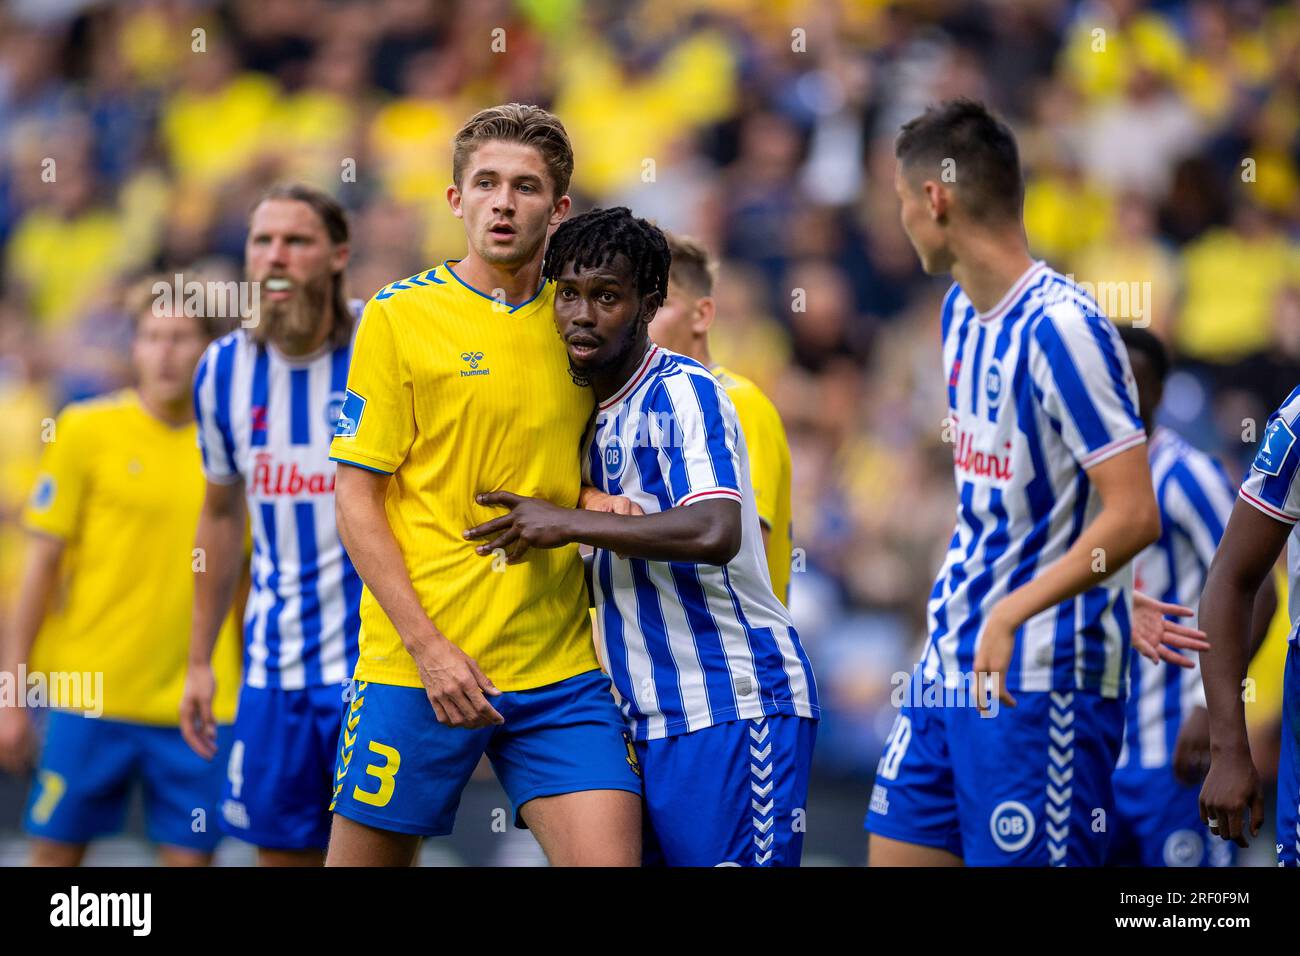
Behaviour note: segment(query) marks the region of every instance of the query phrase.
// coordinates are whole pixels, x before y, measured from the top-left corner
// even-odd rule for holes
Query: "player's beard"
[[[569,372],[574,383],[584,387],[590,384],[591,375],[619,369],[638,347],[639,331],[642,324],[639,320],[631,323],[626,327],[624,338],[613,356],[596,364],[589,365],[585,368],[579,368],[574,365],[571,356],[569,362]],[[646,343],[640,342],[641,347]]]
[[[260,320],[251,330],[252,337],[261,345],[269,341],[279,343],[298,343],[310,341],[316,337],[322,321],[331,321],[326,309],[334,277],[331,273],[298,286],[298,294],[283,302],[273,302],[262,306]]]

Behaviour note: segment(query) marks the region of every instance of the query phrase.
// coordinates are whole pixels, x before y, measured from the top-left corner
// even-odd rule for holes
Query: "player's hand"
[[[639,516],[644,515],[644,510],[629,497],[618,495],[611,495],[601,491],[592,486],[583,486],[579,494],[578,507],[586,510],[632,516]]]
[[[213,704],[216,688],[215,677],[211,666],[205,663],[191,663],[188,668],[179,711],[181,733],[187,744],[204,759],[211,760],[217,753],[217,728],[213,713]]]
[[[498,696],[502,693],[483,672],[475,661],[445,637],[438,634],[434,639],[417,645],[413,653],[427,697],[439,722],[452,727],[474,729],[504,724],[504,719],[484,696]]]
[[[23,773],[31,764],[34,754],[34,741],[30,720],[25,708],[14,705],[0,707],[0,768],[15,774]]]
[[[986,710],[985,701],[990,701],[994,691],[1002,703],[1014,707],[1017,703],[1006,687],[1006,675],[1014,652],[1017,626],[1006,620],[995,605],[990,612],[976,650],[974,664],[977,686],[976,705],[983,714]]]
[[[1182,723],[1175,745],[1173,756],[1173,768],[1176,778],[1184,784],[1193,785],[1202,779],[1210,766],[1210,740],[1208,711],[1204,706],[1193,707]]]
[[[559,547],[570,543],[568,527],[572,509],[563,508],[541,499],[525,497],[504,491],[477,494],[476,500],[480,505],[505,507],[511,509],[509,513],[464,532],[464,537],[470,540],[488,538],[490,543],[477,545],[476,552],[487,557],[500,549],[506,554],[508,564],[519,563],[530,546],[546,549]]]
[[[1237,750],[1212,756],[1210,767],[1199,797],[1200,816],[1213,833],[1244,848],[1249,845],[1243,820],[1249,811],[1249,836],[1257,836],[1264,820],[1264,802],[1259,778],[1248,745]]]
[[[1138,591],[1134,591],[1132,635],[1132,646],[1143,656],[1154,662],[1164,661],[1187,668],[1195,667],[1195,662],[1173,648],[1180,648],[1205,652],[1211,649],[1203,631],[1169,620],[1167,616],[1190,617],[1195,613],[1191,608],[1162,602]]]

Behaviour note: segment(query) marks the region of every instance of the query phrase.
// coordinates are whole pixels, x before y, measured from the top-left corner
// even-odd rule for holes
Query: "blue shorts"
[[[536,689],[506,692],[489,700],[506,722],[501,726],[473,729],[455,728],[439,723],[423,688],[359,682],[347,718],[338,734],[334,797],[330,808],[342,816],[381,830],[427,836],[450,835],[463,789],[485,752],[513,807],[515,826],[524,827],[518,810],[531,799],[587,790],[620,790],[642,793],[630,741],[612,696],[609,677],[596,670]]]
[[[1115,811],[1112,815],[1112,834],[1106,862],[1109,866],[1174,867],[1223,867],[1235,865],[1235,845],[1214,837],[1200,818],[1199,805],[1200,785],[1184,785],[1175,776],[1171,766],[1144,768],[1130,763],[1114,773]]]
[[[1288,649],[1285,666],[1281,752],[1279,761],[1276,824],[1278,864],[1282,866],[1300,866],[1300,649],[1293,643]]]
[[[992,717],[982,717],[974,706],[912,704],[922,694],[913,691],[897,717],[878,767],[864,828],[872,833],[898,841],[943,849],[976,866],[1103,865],[1110,827],[1104,822],[1113,812],[1112,776],[1122,742],[1125,701],[1082,692],[1016,692],[1017,707],[1000,706]]]
[[[806,827],[806,804],[817,720],[789,715],[775,715],[764,718],[730,721],[685,734],[635,743],[645,787],[643,861],[645,865],[692,866],[798,866]]]
[[[261,848],[291,850],[324,849],[328,844],[330,820],[328,812],[335,745],[344,709],[347,683],[293,689],[241,687],[221,806],[223,831]]]
[[[230,726],[218,727],[218,756],[208,762],[187,746],[178,727],[156,726],[52,710],[48,715],[41,758],[24,816],[25,830],[33,836],[70,844],[84,844],[97,837],[117,833],[124,826],[132,783],[138,779],[142,784],[148,837],[157,844],[210,853],[221,839],[216,817],[223,765],[232,737]]]

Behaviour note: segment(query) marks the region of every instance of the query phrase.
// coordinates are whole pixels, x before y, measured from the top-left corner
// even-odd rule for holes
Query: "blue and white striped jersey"
[[[1300,386],[1298,386],[1269,419],[1251,468],[1240,489],[1240,496],[1267,515],[1294,527],[1288,541],[1288,611],[1291,627],[1288,639],[1291,644],[1300,646],[1300,523],[1300,459]]]
[[[928,604],[929,641],[923,660],[923,674],[932,679],[940,674],[949,688],[966,686],[985,617],[996,602],[1062,556],[1101,506],[1085,470],[1146,440],[1127,354],[1113,325],[1071,281],[1036,261],[992,310],[980,315],[956,283],[945,297],[942,314],[943,356],[958,499],[956,528]],[[1124,568],[1093,589],[1031,618],[1020,629],[1005,684],[1010,691],[1085,690],[1113,698],[1125,693],[1131,610],[1132,569]]]
[[[632,379],[598,408],[587,437],[583,469],[586,482],[610,494],[627,496],[649,514],[714,498],[737,500],[742,507],[742,543],[739,553],[725,566],[622,558],[597,548],[594,574],[598,651],[634,740],[656,739],[686,733],[728,721],[781,714],[816,718],[820,715],[812,670],[786,608],[772,591],[750,479],[747,451],[734,407],[720,382],[700,363],[656,346],[651,347]]]
[[[1211,457],[1193,447],[1173,432],[1160,426],[1153,431],[1149,446],[1152,480],[1160,510],[1162,526],[1160,539],[1142,551],[1134,561],[1136,589],[1157,599],[1197,609],[1208,570],[1232,510],[1237,490],[1220,465]],[[1189,669],[1149,660],[1135,651],[1131,651],[1129,698],[1127,702],[1124,742],[1118,765],[1154,768],[1169,766],[1182,721],[1194,706],[1205,706],[1198,654],[1194,651],[1181,651],[1198,665]]]
[[[241,328],[213,342],[200,361],[195,376],[194,400],[204,472],[215,483],[244,482],[253,540],[252,583],[244,620],[244,680],[250,687],[296,689],[350,680],[358,655],[359,613],[362,583],[340,541],[335,520],[334,486],[336,465],[329,459],[329,449],[344,398],[351,346],[325,350],[313,356],[290,359],[271,346],[259,346]]]

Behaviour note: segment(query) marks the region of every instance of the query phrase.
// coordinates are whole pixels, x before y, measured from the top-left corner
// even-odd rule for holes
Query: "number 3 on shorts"
[[[366,768],[366,774],[380,779],[379,790],[374,793],[362,790],[359,786],[354,786],[353,797],[356,801],[376,807],[386,806],[392,798],[395,786],[394,778],[400,767],[400,754],[396,749],[373,740],[368,743],[369,750],[383,757],[386,761],[380,767],[370,763]]]

